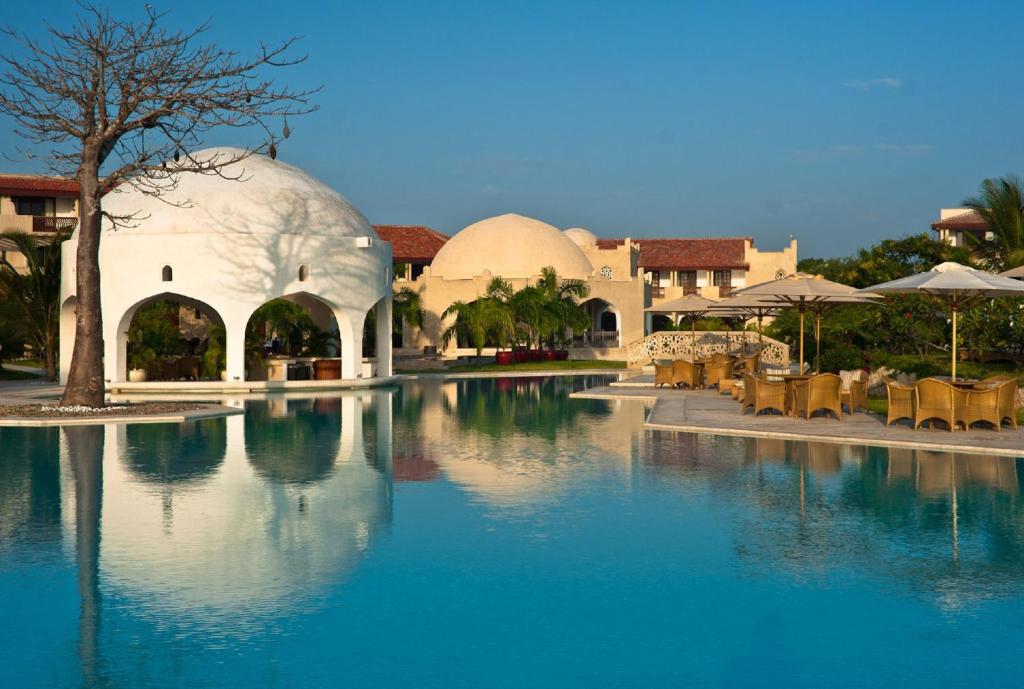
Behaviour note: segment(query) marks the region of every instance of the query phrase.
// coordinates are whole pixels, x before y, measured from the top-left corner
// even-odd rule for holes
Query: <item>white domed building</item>
[[[104,361],[107,384],[126,381],[128,329],[138,308],[164,298],[192,308],[226,330],[226,380],[231,383],[247,380],[245,334],[251,314],[270,299],[285,298],[307,307],[315,321],[340,336],[341,380],[391,375],[391,246],[381,240],[364,216],[343,197],[304,171],[262,155],[252,155],[223,169],[221,175],[179,174],[176,187],[157,199],[134,189],[111,193],[104,200],[104,211],[115,216],[133,216],[132,226],[116,228],[105,219],[100,244],[101,293],[105,347]],[[74,343],[76,234],[72,236],[62,251],[61,375],[66,378]],[[363,364],[362,339],[364,324],[371,309],[376,313],[376,370]],[[238,149],[212,148],[191,154],[198,159],[239,155]]]
[[[517,289],[536,283],[545,267],[553,267],[559,278],[581,280],[587,284],[590,293],[583,303],[594,320],[594,330],[587,335],[602,334],[605,348],[614,350],[643,335],[644,284],[637,271],[638,248],[629,239],[616,241],[613,246],[601,247],[593,234],[581,228],[562,231],[546,222],[516,214],[505,214],[481,220],[468,226],[447,240],[411,286],[423,296],[424,325],[402,344],[411,353],[430,347],[444,349],[447,354],[464,353],[454,341],[444,348],[441,335],[450,322],[441,315],[453,302],[460,301],[471,302],[483,295],[491,278],[505,278]]]

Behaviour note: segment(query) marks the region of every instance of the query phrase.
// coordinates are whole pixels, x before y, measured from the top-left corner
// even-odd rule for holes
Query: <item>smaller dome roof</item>
[[[584,253],[572,240],[556,228],[542,221],[515,214],[506,214],[482,220],[467,227],[451,238],[436,255],[431,265],[431,275],[449,280],[477,278],[486,272],[507,279],[524,279],[539,276],[543,267],[552,266],[561,279],[586,279],[592,274],[593,268]]]
[[[564,230],[563,234],[568,237],[581,248],[589,248],[595,246],[597,242],[597,237],[591,232],[583,228],[575,227]]]

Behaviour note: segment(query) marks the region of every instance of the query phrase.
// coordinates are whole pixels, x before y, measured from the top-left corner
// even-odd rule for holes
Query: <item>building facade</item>
[[[49,242],[60,232],[72,233],[78,224],[78,202],[79,188],[76,180],[62,178],[28,175],[0,174],[0,233],[17,232],[29,234],[41,242]],[[0,238],[0,254],[17,270],[25,270],[27,260],[10,242]]]
[[[932,230],[936,232],[938,240],[956,247],[964,247],[968,246],[969,237],[973,236],[977,241],[988,239],[992,236],[984,219],[974,211],[968,208],[942,208],[940,212],[940,218],[931,224]]]

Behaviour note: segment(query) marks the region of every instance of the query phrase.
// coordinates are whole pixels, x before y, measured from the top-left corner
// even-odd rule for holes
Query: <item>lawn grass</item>
[[[551,361],[529,362],[508,365],[490,364],[484,364],[453,366],[448,368],[426,369],[395,369],[400,373],[449,373],[502,372],[508,373],[525,372],[552,372],[574,370],[592,370],[599,369],[620,370],[626,368],[626,362],[622,361],[596,360],[567,360],[563,361]]]
[[[40,376],[36,374],[25,372],[6,369],[0,366],[0,381],[33,380],[41,380]]]

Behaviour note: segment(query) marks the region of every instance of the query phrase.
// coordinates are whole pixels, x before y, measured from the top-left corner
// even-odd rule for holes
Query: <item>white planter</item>
[[[228,374],[226,370],[222,370],[220,373],[220,377],[221,381],[226,382],[228,381]]]
[[[147,379],[146,369],[130,369],[128,373],[128,382],[145,382]]]

